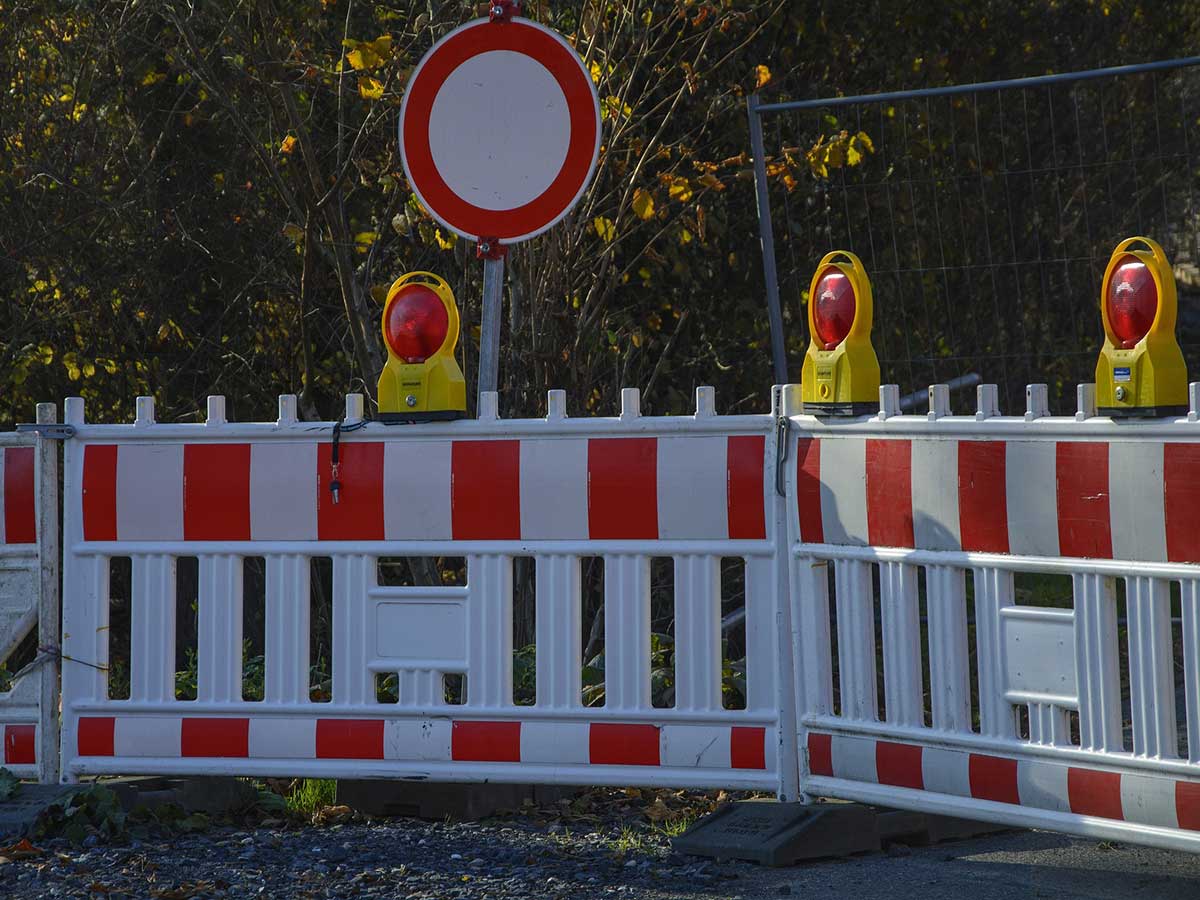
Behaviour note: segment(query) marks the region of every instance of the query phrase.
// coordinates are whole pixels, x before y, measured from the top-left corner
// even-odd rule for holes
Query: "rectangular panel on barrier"
[[[52,783],[58,780],[58,633],[59,563],[57,442],[25,431],[0,434],[0,742],[0,765],[17,776]],[[55,404],[38,404],[36,423],[49,426],[57,421]]]
[[[793,609],[798,623],[797,658],[803,663],[799,720],[803,790],[810,793],[1200,851],[1200,553],[1194,540],[1195,484],[1200,483],[1200,425],[1191,419],[1116,424],[1083,411],[1073,418],[1051,418],[1033,405],[1024,417],[1000,417],[982,401],[990,394],[984,385],[977,416],[899,415],[886,415],[848,421],[792,416],[794,459],[787,473]]]
[[[87,424],[79,400],[67,401],[75,431],[66,458],[63,759],[66,777],[103,773],[205,773],[755,788],[795,796],[795,741],[781,739],[778,693],[792,684],[778,669],[790,650],[777,625],[783,499],[774,493],[774,419],[770,416],[715,416],[709,389],[700,389],[695,417],[641,418],[635,390],[624,392],[622,417],[610,419],[476,420],[393,427],[357,420],[351,397],[334,456],[332,423],[297,423],[293,398],[282,398],[278,423],[228,424],[219,398],[211,398],[208,425],[158,424],[145,397],[134,425]]]

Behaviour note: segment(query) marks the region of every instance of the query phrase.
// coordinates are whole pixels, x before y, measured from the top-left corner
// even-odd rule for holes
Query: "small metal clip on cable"
[[[776,461],[775,484],[776,493],[782,497],[786,497],[786,475],[785,464],[788,458],[790,421],[787,416],[780,414],[776,420]]]

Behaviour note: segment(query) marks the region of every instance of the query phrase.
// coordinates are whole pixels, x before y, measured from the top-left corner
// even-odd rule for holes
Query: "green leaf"
[[[9,769],[0,767],[0,801],[8,800],[15,796],[19,790],[20,786],[20,781]]]

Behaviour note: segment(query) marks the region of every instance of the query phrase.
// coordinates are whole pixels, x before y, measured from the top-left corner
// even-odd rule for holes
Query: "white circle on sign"
[[[463,199],[485,210],[508,210],[525,205],[543,194],[557,178],[568,153],[571,127],[566,98],[555,77],[536,60],[527,55],[505,50],[485,52],[465,61],[449,75],[435,97],[429,120],[429,145],[434,164],[447,186]]]
[[[435,43],[416,66],[406,88],[398,129],[401,160],[411,189],[426,210],[440,225],[470,240],[494,239],[504,244],[518,243],[542,233],[564,218],[590,184],[597,165],[601,135],[599,102],[591,75],[573,46],[562,36],[544,26],[515,17],[500,24],[481,19],[465,24]],[[456,71],[477,57],[493,54],[492,59],[454,79]],[[431,134],[434,104],[438,102],[436,142]],[[458,111],[451,97],[463,98],[466,111]],[[458,83],[443,95],[443,89],[451,79]]]

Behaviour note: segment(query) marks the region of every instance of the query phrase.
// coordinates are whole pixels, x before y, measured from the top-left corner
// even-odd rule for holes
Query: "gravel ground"
[[[636,837],[637,848],[630,847],[629,833],[608,829],[579,833],[565,828],[522,823],[454,824],[395,820],[282,830],[214,828],[204,833],[111,846],[73,847],[57,839],[39,844],[42,854],[0,865],[0,896],[11,898],[80,897],[154,897],[167,899],[259,897],[316,898],[572,898],[653,896],[654,888],[687,886],[690,893],[729,896],[728,885],[750,866],[713,863],[671,853],[665,835]]]
[[[895,844],[888,852],[772,870],[738,862],[715,862],[673,854],[665,831],[621,819],[565,825],[519,816],[487,823],[453,824],[401,819],[283,827],[213,827],[202,833],[172,835],[109,846],[92,836],[79,848],[61,840],[38,841],[36,855],[0,864],[0,897],[16,900],[53,897],[120,898],[397,898],[409,900],[540,898],[670,900],[712,897],[733,900],[802,896],[878,900],[913,897],[923,900],[1010,900],[1014,898],[1152,898],[1158,900],[1200,897],[1200,857],[1035,832],[1018,832],[918,849]]]

